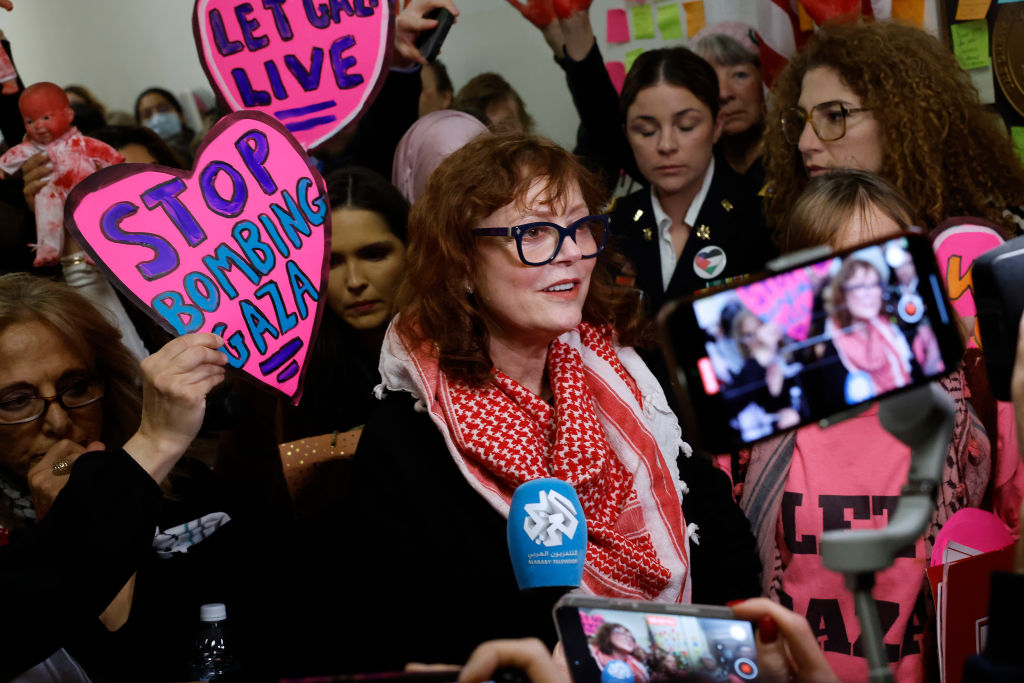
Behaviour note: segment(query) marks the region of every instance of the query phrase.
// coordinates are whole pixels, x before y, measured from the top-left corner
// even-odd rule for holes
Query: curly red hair
[[[480,387],[490,379],[493,366],[488,354],[488,315],[465,290],[474,272],[476,248],[471,229],[481,227],[482,220],[504,206],[514,203],[520,209],[535,178],[547,178],[545,201],[551,207],[561,207],[568,199],[570,192],[578,186],[589,211],[596,214],[607,198],[602,184],[570,153],[548,140],[516,133],[482,135],[447,157],[430,177],[424,193],[413,206],[409,218],[405,277],[398,293],[400,315],[395,326],[407,344],[438,356],[440,369],[450,377]],[[631,346],[647,338],[647,325],[636,291],[614,285],[608,262],[621,258],[606,249],[597,259],[583,313],[584,321],[613,328],[618,342]]]
[[[1024,205],[1024,170],[1005,128],[995,115],[985,109],[967,74],[959,67],[951,51],[936,38],[919,29],[890,22],[861,21],[844,23],[826,23],[810,38],[803,52],[791,60],[774,85],[765,138],[769,193],[765,211],[770,224],[785,225],[785,218],[809,180],[798,149],[785,140],[779,120],[781,112],[798,103],[804,74],[817,67],[831,67],[872,111],[881,131],[884,157],[880,175],[898,188],[910,200],[916,220],[933,226],[952,216],[971,215],[982,217],[1012,228],[1014,224],[1003,215],[1004,207]]]

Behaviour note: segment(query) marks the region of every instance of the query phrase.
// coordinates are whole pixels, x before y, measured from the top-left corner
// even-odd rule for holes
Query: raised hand
[[[438,23],[436,19],[428,19],[423,16],[432,10],[440,8],[448,9],[456,18],[459,14],[453,0],[414,0],[408,2],[396,19],[394,44],[395,50],[395,66],[404,67],[414,63],[423,65],[428,63],[414,43],[420,34],[436,27]]]
[[[566,19],[573,15],[576,11],[588,10],[592,4],[592,0],[552,0],[553,8],[556,15],[561,19]]]
[[[516,8],[524,17],[538,28],[543,30],[555,21],[556,15],[552,0],[526,0],[525,3],[519,0],[507,0],[509,4]]]

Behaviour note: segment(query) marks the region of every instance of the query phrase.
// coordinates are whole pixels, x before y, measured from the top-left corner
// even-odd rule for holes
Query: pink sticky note
[[[171,333],[213,332],[225,338],[229,364],[298,403],[306,362],[320,322],[330,256],[330,212],[324,182],[299,144],[276,119],[258,112],[236,112],[222,119],[208,134],[198,151],[194,169],[188,172],[149,164],[120,164],[95,173],[74,188],[66,203],[65,224],[83,248],[129,298]]]
[[[606,38],[608,43],[625,43],[630,40],[627,16],[624,9],[610,9],[607,13],[607,17]]]
[[[196,0],[193,16],[193,30],[200,60],[213,89],[232,111],[257,110],[273,116],[284,123],[306,149],[311,149],[355,122],[372,100],[386,76],[391,53],[394,18],[392,3],[363,0],[348,2],[262,2],[240,3],[235,0]]]
[[[607,62],[606,66],[609,76],[617,92],[621,93],[626,74],[625,64],[621,62]]]

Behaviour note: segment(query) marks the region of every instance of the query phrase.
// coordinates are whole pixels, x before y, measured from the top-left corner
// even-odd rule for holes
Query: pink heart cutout
[[[193,31],[200,60],[213,89],[231,111],[251,110],[264,112],[280,120],[307,150],[315,147],[355,122],[376,95],[386,76],[392,48],[393,12],[389,0],[265,0],[261,3],[232,0],[196,0],[193,16]]]
[[[74,188],[65,207],[65,226],[115,285],[170,333],[213,332],[225,337],[230,366],[242,370],[260,383],[299,402],[306,361],[320,325],[329,264],[331,232],[330,212],[324,182],[294,138],[275,119],[257,112],[238,112],[223,118],[207,135],[197,153],[194,169],[189,172],[150,164],[122,164],[98,171]]]

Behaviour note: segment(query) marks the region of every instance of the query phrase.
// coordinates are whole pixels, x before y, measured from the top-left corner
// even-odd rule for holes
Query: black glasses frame
[[[598,220],[603,223],[604,227],[603,239],[593,254],[583,255],[582,258],[593,258],[602,252],[607,243],[610,232],[611,215],[607,214],[599,214],[584,217],[566,227],[550,222],[535,222],[509,227],[476,228],[471,231],[474,236],[494,236],[511,237],[515,239],[519,258],[524,265],[531,266],[541,266],[552,262],[558,255],[566,237],[570,237],[575,243],[577,229],[587,222]],[[559,238],[553,253],[548,259],[538,262],[529,261],[524,254],[522,244],[523,233],[534,227],[553,227],[559,232]]]

